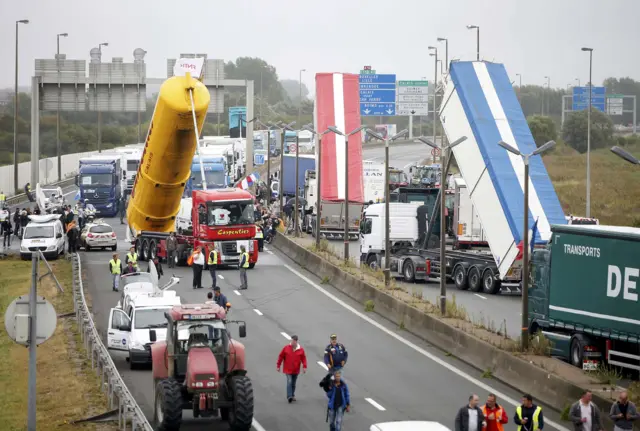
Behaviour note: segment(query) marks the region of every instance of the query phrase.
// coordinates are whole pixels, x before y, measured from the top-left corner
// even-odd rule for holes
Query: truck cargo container
[[[638,310],[638,284],[640,273],[640,228],[594,225],[552,226],[552,239],[546,248],[534,250],[531,261],[531,285],[529,291],[529,331],[533,334],[540,330],[552,343],[552,354],[564,358],[575,366],[588,370],[594,370],[603,360],[606,364],[640,371],[640,322]]]

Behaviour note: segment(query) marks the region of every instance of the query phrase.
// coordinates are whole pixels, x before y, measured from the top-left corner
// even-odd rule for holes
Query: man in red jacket
[[[278,356],[277,365],[277,370],[279,373],[281,365],[283,365],[283,372],[287,378],[287,398],[289,403],[296,401],[295,395],[296,383],[300,370],[301,364],[303,368],[303,373],[306,373],[307,367],[307,359],[303,348],[298,343],[298,336],[294,334],[291,338],[291,342],[284,347]]]
[[[481,408],[484,415],[486,424],[483,428],[483,431],[504,431],[503,425],[508,423],[508,417],[506,412],[502,406],[498,405],[496,395],[492,394],[488,394],[486,405]]]

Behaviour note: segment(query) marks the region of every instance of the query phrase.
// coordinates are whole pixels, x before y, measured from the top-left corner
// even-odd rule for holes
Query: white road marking
[[[241,296],[241,294],[238,290],[234,290],[234,293],[239,296]]]
[[[515,407],[522,404],[518,401],[484,383],[427,351],[424,349],[390,330],[381,324],[357,310],[323,288],[304,275],[287,264],[283,266],[320,292],[352,313],[393,338],[427,358],[438,364],[487,392],[493,393],[506,402]],[[544,421],[559,431],[570,431],[569,429],[556,422],[549,420]]]
[[[476,293],[475,296],[476,296],[484,300],[488,299],[487,298],[483,296]]]
[[[328,371],[328,367],[325,363],[321,361],[317,361],[317,364],[321,367],[325,369],[327,371]]]
[[[218,276],[220,279],[224,279],[224,277],[222,275],[218,274]]]
[[[263,316],[263,313],[257,309],[254,309],[254,312],[260,316]]]
[[[275,254],[271,251],[267,250],[267,253],[272,255]]]
[[[266,431],[266,429],[255,419],[253,419],[252,422],[252,427],[257,431]]]
[[[291,340],[291,338],[287,333],[283,332],[279,333],[285,338],[288,340]]]
[[[377,409],[381,411],[386,411],[386,409],[381,405],[374,400],[370,398],[365,398],[365,400]]]
[[[270,251],[270,249],[266,247],[264,247],[265,252],[266,251]]]
[[[76,194],[77,192],[77,190],[73,190],[73,191],[63,194],[63,196],[67,196],[72,194]]]

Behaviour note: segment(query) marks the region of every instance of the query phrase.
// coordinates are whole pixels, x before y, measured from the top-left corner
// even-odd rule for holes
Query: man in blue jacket
[[[327,393],[328,401],[328,420],[330,428],[330,431],[341,431],[341,427],[343,419],[344,413],[350,411],[350,393],[347,384],[341,380],[341,371],[336,371],[332,378],[332,383]]]
[[[337,335],[333,333],[330,337],[330,344],[325,348],[324,357],[324,362],[327,366],[330,372],[335,372],[341,370],[345,366],[348,359],[348,353],[346,349],[343,344],[337,342]]]

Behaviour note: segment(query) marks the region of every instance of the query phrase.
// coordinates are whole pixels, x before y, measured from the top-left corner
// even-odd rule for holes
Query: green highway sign
[[[366,69],[362,70],[360,70],[360,75],[375,74],[376,74],[376,70]]]
[[[428,81],[398,81],[398,86],[401,87],[427,87],[428,85]]]

